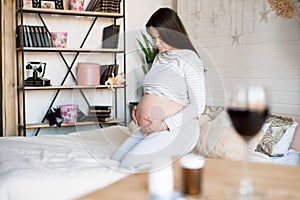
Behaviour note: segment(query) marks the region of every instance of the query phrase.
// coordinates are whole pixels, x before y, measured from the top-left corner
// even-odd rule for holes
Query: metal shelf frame
[[[122,2],[123,8],[122,13],[108,13],[100,12],[80,11],[34,8],[23,8],[21,1],[16,1],[16,26],[20,25],[24,25],[24,20],[23,18],[25,14],[33,14],[37,15],[41,22],[46,28],[49,35],[50,33],[46,23],[43,18],[43,15],[49,15],[58,16],[62,15],[87,17],[91,18],[92,22],[85,36],[81,43],[79,48],[63,48],[41,47],[24,47],[22,39],[21,42],[20,47],[16,49],[17,53],[16,63],[17,65],[17,82],[19,93],[18,91],[19,112],[18,116],[19,132],[19,136],[26,136],[26,128],[35,128],[35,137],[39,134],[40,129],[50,127],[50,126],[45,123],[47,111],[53,106],[61,90],[67,90],[74,89],[79,90],[88,106],[90,105],[83,91],[85,89],[107,89],[107,87],[103,85],[95,86],[64,85],[66,80],[70,75],[75,83],[77,83],[76,78],[72,71],[75,63],[79,55],[83,53],[107,53],[114,54],[114,63],[117,64],[117,54],[126,54],[125,53],[126,46],[125,39],[125,5],[124,1]],[[33,87],[25,86],[24,78],[25,68],[24,56],[25,52],[51,52],[58,53],[64,64],[67,70],[59,86],[47,86]],[[91,31],[96,23],[98,18],[112,18],[115,25],[118,19],[122,19],[123,33],[124,40],[123,45],[123,49],[95,49],[83,48],[86,41],[89,36]],[[41,123],[31,124],[26,123],[26,108],[25,100],[26,102],[25,92],[29,90],[56,90],[54,97],[53,97],[49,106],[45,113]],[[100,124],[100,128],[104,124],[108,124],[124,122],[127,124],[126,113],[126,83],[123,85],[115,87],[117,89],[114,94],[114,106],[115,116],[117,116],[117,109],[118,102],[117,93],[118,89],[123,88],[124,90],[124,120],[114,120],[107,122],[82,122],[74,124],[64,125],[62,126],[72,126],[79,125]],[[69,65],[64,57],[64,53],[73,53],[74,55],[73,59]],[[123,70],[126,77],[126,56],[124,55],[123,58]],[[21,32],[20,38],[24,38],[23,35],[25,33]],[[21,5],[18,4],[21,2]]]

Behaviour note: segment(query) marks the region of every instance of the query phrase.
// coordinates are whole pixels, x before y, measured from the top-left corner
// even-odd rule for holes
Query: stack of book
[[[41,26],[23,25],[19,25],[17,28],[17,47],[50,47],[50,38],[47,32],[47,30],[45,26]]]
[[[103,28],[102,46],[102,48],[118,48],[119,39],[120,25],[113,24]]]
[[[102,12],[113,13],[120,13],[120,6],[121,0],[90,0],[89,4],[88,5],[85,10],[88,11]]]
[[[107,122],[111,120],[112,120],[111,115],[111,106],[99,105],[89,106],[89,113],[87,119],[88,121],[92,121]]]

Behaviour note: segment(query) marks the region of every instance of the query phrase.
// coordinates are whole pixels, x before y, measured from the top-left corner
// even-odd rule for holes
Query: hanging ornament
[[[256,0],[253,0],[252,8],[253,16],[252,27],[253,31],[254,31],[256,27],[255,28],[256,18]]]
[[[202,0],[198,0],[200,1],[196,1],[198,2],[196,7],[196,11],[197,15],[196,14],[197,19],[201,19],[201,12],[202,12],[204,8]]]
[[[238,0],[236,0],[235,3],[235,10],[234,15],[235,13],[234,22],[234,27],[232,26],[233,22],[233,15],[231,16],[230,29],[231,34],[230,36],[232,41],[232,45],[239,45],[240,43],[240,37],[243,35],[244,31],[243,23],[244,19],[244,10],[245,4],[244,0],[241,0],[242,4],[241,13],[240,23],[240,27],[238,27],[239,22],[238,17]],[[231,0],[230,2],[230,7],[231,5]],[[231,10],[230,12],[232,13]]]
[[[212,2],[212,11],[211,15],[209,19],[211,25],[215,27],[217,26],[218,20],[218,16],[216,12],[215,14],[214,7],[214,0],[210,1]]]
[[[240,44],[239,39],[242,34],[243,33],[239,32],[237,28],[235,28],[234,32],[231,36],[232,40],[232,45],[237,44],[235,45],[239,45]]]
[[[219,0],[219,6],[217,14],[219,16],[225,14],[226,12],[225,7],[224,9],[225,3],[224,5],[224,0]]]
[[[213,9],[211,15],[210,20],[210,24],[214,26],[214,27],[217,26],[218,20],[218,16]]]
[[[271,10],[267,9],[267,6],[265,2],[264,2],[262,11],[259,12],[259,13],[261,17],[260,22],[263,22],[268,23],[268,14],[270,11]]]

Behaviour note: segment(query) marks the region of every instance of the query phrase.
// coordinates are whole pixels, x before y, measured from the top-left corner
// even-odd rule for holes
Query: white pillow
[[[292,141],[295,131],[296,128],[298,124],[295,120],[291,127],[287,129],[285,133],[276,145],[273,146],[272,155],[286,155],[288,153],[289,147]]]
[[[212,121],[212,124],[220,124],[224,126],[231,126],[232,124],[231,120],[230,120],[229,116],[225,110],[221,111]]]

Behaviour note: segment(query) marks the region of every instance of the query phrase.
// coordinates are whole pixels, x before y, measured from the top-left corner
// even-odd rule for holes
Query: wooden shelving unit
[[[32,52],[62,52],[79,53],[124,53],[124,50],[120,49],[98,49],[80,48],[60,48],[36,47],[24,47],[22,48],[17,48],[17,51]]]
[[[66,10],[54,9],[35,8],[19,8],[18,7],[17,12],[30,13],[43,14],[47,14],[54,15],[52,14],[65,15],[78,16],[89,17],[93,17],[110,18],[120,18],[124,17],[124,14],[122,13],[109,13],[101,12],[83,11]],[[123,11],[124,13],[124,10]]]
[[[112,120],[105,122],[92,121],[80,122],[73,123],[69,124],[64,124],[66,123],[61,124],[61,127],[65,127],[80,126],[87,125],[104,124],[113,124],[124,123],[124,120],[122,119],[112,119]],[[57,128],[57,126],[49,126],[49,124],[45,123],[36,123],[32,124],[27,124],[25,128],[28,129],[46,128]],[[23,126],[22,128],[24,128]]]
[[[74,89],[107,89],[107,86],[105,85],[89,86],[73,85],[64,85],[62,86],[40,86],[42,87],[26,86],[25,85],[24,90],[52,90],[63,89],[67,90]],[[124,88],[126,86],[122,85],[114,85],[115,90],[116,89],[120,88]]]
[[[22,45],[16,49],[17,53],[17,57],[18,87],[19,93],[18,97],[19,107],[19,136],[26,136],[26,129],[36,129],[35,135],[38,135],[41,128],[55,128],[58,126],[50,126],[46,120],[46,114],[48,110],[45,110],[45,117],[38,123],[27,123],[26,120],[26,100],[25,93],[28,91],[47,91],[54,90],[56,93],[50,103],[49,109],[52,107],[59,93],[63,90],[79,90],[84,97],[84,94],[81,90],[89,90],[93,89],[98,90],[108,90],[107,86],[103,85],[92,86],[80,85],[65,85],[65,80],[70,75],[76,83],[76,78],[72,71],[73,65],[78,57],[79,54],[113,54],[115,58],[117,54],[125,54],[125,38],[121,49],[107,49],[83,47],[94,25],[102,22],[97,22],[97,18],[112,18],[115,24],[117,20],[122,20],[123,31],[125,36],[125,5],[123,0],[122,4],[123,8],[121,13],[106,13],[102,12],[80,11],[52,9],[30,8],[23,8],[19,4],[20,1],[16,1],[16,25],[23,25],[25,15],[36,15],[46,28],[49,35],[50,31],[47,26],[43,17],[46,15],[54,16],[56,17],[60,15],[79,17],[86,17],[90,18],[92,22],[88,31],[79,48],[64,48],[42,47],[25,47]],[[44,86],[25,86],[24,81],[24,69],[26,64],[24,60],[24,54],[33,52],[51,53],[57,53],[59,57],[61,57],[67,68],[66,74],[60,85]],[[100,126],[103,124],[111,124],[126,123],[126,109],[124,105],[124,119],[113,119],[105,122],[93,121],[80,122],[69,124],[62,123],[61,126],[64,127],[81,126],[99,124]],[[63,53],[71,53],[75,55],[71,65],[69,67],[65,60]],[[124,89],[124,103],[126,106],[126,84],[124,85],[120,85],[114,86],[115,90],[115,96],[119,89]],[[126,59],[123,55],[123,71],[126,75],[126,65],[125,67]],[[117,112],[117,98],[115,98],[114,107],[115,112]],[[89,106],[88,101],[85,96],[84,98]],[[23,35],[19,36],[23,38]]]

